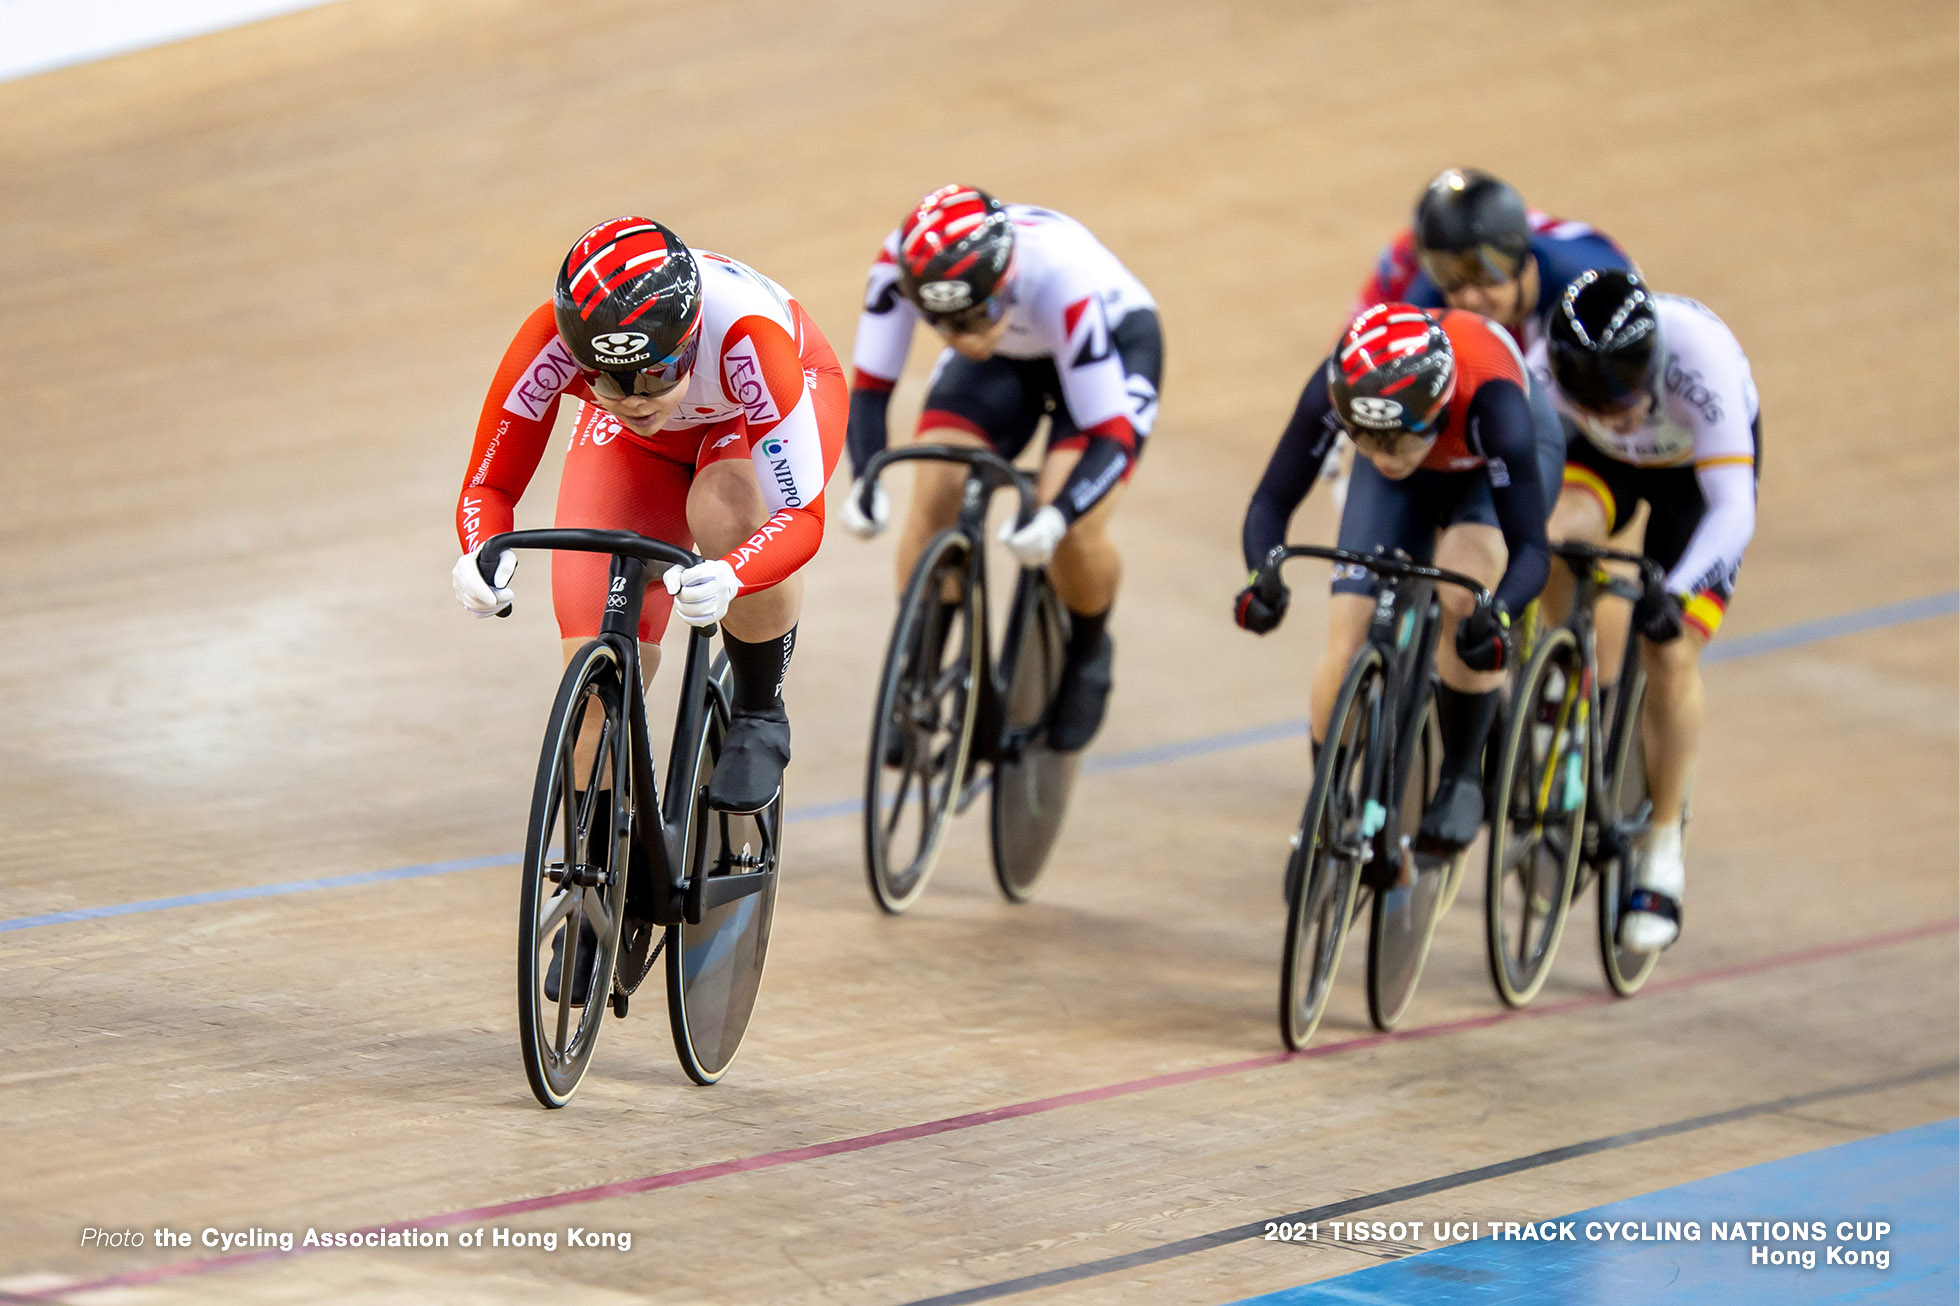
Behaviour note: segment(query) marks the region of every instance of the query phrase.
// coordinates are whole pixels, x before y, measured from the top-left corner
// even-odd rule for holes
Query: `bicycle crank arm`
[[[757,870],[707,878],[704,884],[701,899],[704,912],[721,907],[764,890],[777,873],[772,869]]]

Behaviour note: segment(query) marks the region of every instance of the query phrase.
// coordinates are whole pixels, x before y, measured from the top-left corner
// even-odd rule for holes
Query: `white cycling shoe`
[[[1685,876],[1680,822],[1651,830],[1645,856],[1619,929],[1620,946],[1638,952],[1656,952],[1672,944],[1679,935]]]

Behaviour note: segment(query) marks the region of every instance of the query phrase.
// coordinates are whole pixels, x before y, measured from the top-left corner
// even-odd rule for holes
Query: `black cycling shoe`
[[[764,712],[737,712],[733,717],[708,789],[709,804],[717,810],[733,813],[753,813],[768,807],[780,793],[783,770],[790,758],[790,726],[785,710],[779,705]]]
[[[1078,663],[1072,661],[1064,668],[1048,731],[1048,744],[1057,752],[1074,752],[1086,747],[1099,730],[1103,720],[1112,683],[1113,642],[1105,631],[1093,653]]]
[[[1445,774],[1440,780],[1436,796],[1424,811],[1415,842],[1417,851],[1435,855],[1453,855],[1475,839],[1483,821],[1484,803],[1480,778],[1474,775]]]
[[[593,967],[598,945],[597,933],[589,921],[582,918],[577,951],[577,963],[570,1004],[575,1007],[583,1007],[589,1000]],[[559,1002],[563,944],[566,931],[561,928],[553,937],[552,958],[548,966],[543,987],[544,995],[549,1002]]]

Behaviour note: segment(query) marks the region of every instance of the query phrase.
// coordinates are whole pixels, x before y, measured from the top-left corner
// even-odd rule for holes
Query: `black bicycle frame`
[[[628,893],[652,911],[651,922],[662,926],[700,918],[700,890],[691,895],[680,870],[686,850],[678,846],[694,796],[672,787],[662,803],[652,764],[640,663],[638,631],[649,563],[691,567],[703,560],[690,550],[628,531],[573,528],[504,532],[485,542],[479,554],[479,569],[489,582],[503,554],[517,548],[601,553],[612,556],[606,603],[599,638],[614,649],[623,671],[624,714],[630,731],[628,747],[616,750],[615,794],[629,788],[634,796],[633,811],[614,810],[614,839],[629,838]],[[669,763],[669,776],[684,775],[692,759],[684,755],[697,739],[708,704],[703,688],[719,697],[722,691],[709,677],[708,644],[716,626],[693,628],[681,679],[680,698]],[[630,838],[635,829],[658,831],[658,838]],[[636,881],[645,887],[641,896],[631,892]],[[646,892],[665,884],[666,893]]]
[[[969,539],[965,581],[978,618],[975,637],[981,640],[982,697],[976,711],[975,740],[985,742],[984,755],[990,760],[1014,756],[1026,738],[1015,740],[1004,706],[1022,650],[1022,637],[1028,621],[1033,620],[1040,590],[1034,579],[1039,569],[1021,569],[998,657],[989,641],[991,627],[986,565],[986,515],[994,492],[1012,488],[1019,498],[1016,526],[1025,525],[1037,509],[1030,476],[991,450],[951,445],[919,444],[880,451],[867,464],[860,478],[860,509],[869,517],[871,488],[885,469],[896,462],[920,460],[957,463],[969,469],[955,528]]]
[[[1413,563],[1403,553],[1367,554],[1320,546],[1280,546],[1271,551],[1253,582],[1262,599],[1273,604],[1280,596],[1279,571],[1284,562],[1296,557],[1312,557],[1363,568],[1382,578],[1366,642],[1380,651],[1384,662],[1384,701],[1396,705],[1392,731],[1370,730],[1369,752],[1364,760],[1364,793],[1386,796],[1378,822],[1372,813],[1365,818],[1364,837],[1384,836],[1384,848],[1400,828],[1401,807],[1410,773],[1400,760],[1415,755],[1435,654],[1439,610],[1434,591],[1437,582],[1455,584],[1470,590],[1480,606],[1491,602],[1490,593],[1471,576]]]
[[[1596,725],[1591,731],[1587,801],[1592,812],[1607,813],[1607,761],[1614,755],[1627,729],[1639,729],[1639,722],[1628,720],[1631,694],[1616,694],[1611,721],[1601,730],[1603,689],[1598,676],[1597,637],[1592,606],[1600,593],[1636,602],[1646,588],[1659,586],[1665,577],[1659,565],[1642,555],[1575,542],[1553,544],[1552,551],[1575,575],[1575,588],[1566,625],[1577,638],[1587,680],[1588,708]],[[1599,839],[1588,860],[1610,860],[1627,852],[1628,835],[1622,828],[1594,817]],[[1630,623],[1622,658],[1619,684],[1624,687],[1638,671],[1638,628]],[[1618,562],[1637,566],[1642,572],[1642,584],[1608,573],[1599,566],[1603,562]]]

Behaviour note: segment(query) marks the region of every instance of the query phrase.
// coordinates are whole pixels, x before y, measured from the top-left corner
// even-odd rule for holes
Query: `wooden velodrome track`
[[[1956,498],[1956,18],[1951,4],[1396,5],[1269,4],[723,4],[688,10],[490,0],[464,7],[349,1],[174,46],[0,86],[0,442],[0,753],[5,873],[0,889],[0,1290],[67,1301],[902,1302],[978,1288],[1036,1301],[1214,1303],[1349,1271],[1408,1248],[1264,1242],[1240,1227],[1353,1198],[1378,1218],[1541,1217],[1955,1113],[1956,717]],[[1001,903],[986,872],[984,812],[957,824],[934,885],[908,919],[883,919],[865,892],[854,816],[873,681],[889,625],[891,545],[834,536],[814,564],[790,699],[797,727],[788,869],[763,998],[742,1061],[712,1090],[684,1083],[656,998],[607,1028],[594,1072],[570,1110],[544,1113],[523,1085],[511,1001],[516,848],[558,657],[544,564],[520,567],[516,620],[468,622],[448,597],[452,506],[489,371],[571,239],[602,216],[641,210],[784,281],[847,356],[866,261],[915,195],[956,177],[1084,219],[1159,295],[1170,347],[1161,424],[1118,523],[1129,575],[1115,619],[1120,687],[1057,860],[1031,906]],[[1274,1057],[1281,862],[1306,782],[1304,677],[1325,625],[1311,577],[1282,633],[1255,641],[1229,624],[1244,498],[1367,264],[1428,176],[1450,162],[1492,168],[1541,206],[1610,230],[1658,283],[1716,308],[1750,350],[1767,415],[1760,527],[1708,683],[1712,707],[1691,835],[1688,931],[1644,996],[1605,1002],[1582,902],[1552,983],[1529,1018],[1495,1021],[1474,886],[1444,925],[1404,1039],[1368,1039],[1355,952],[1313,1056]],[[628,1231],[633,1251],[375,1250],[227,1263],[215,1249],[82,1249],[81,1229],[339,1229],[467,1213],[455,1226]],[[470,859],[477,869],[49,923],[47,914]],[[1679,1125],[1572,1161],[1464,1172],[1592,1139]],[[1800,624],[1929,597],[1858,634]],[[558,466],[551,454],[519,520],[548,522]],[[930,351],[920,340],[895,416],[909,422]],[[1295,521],[1296,539],[1332,537],[1324,495]]]

